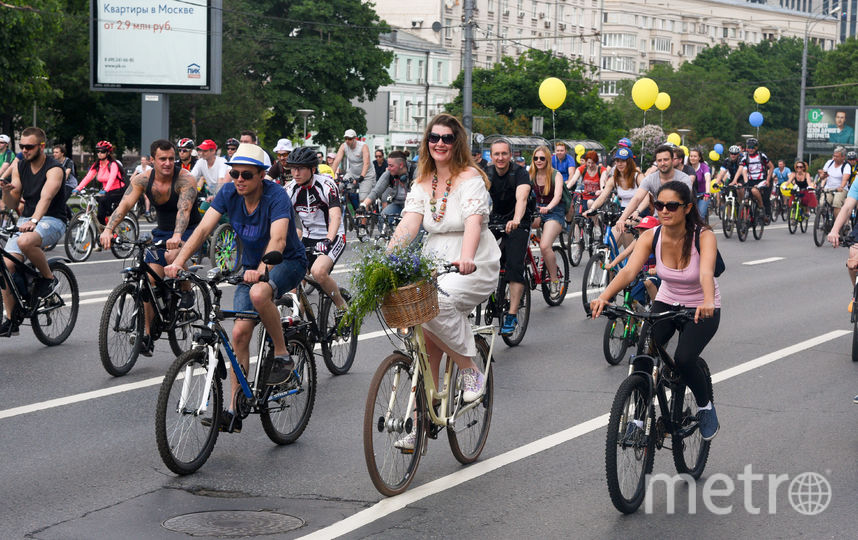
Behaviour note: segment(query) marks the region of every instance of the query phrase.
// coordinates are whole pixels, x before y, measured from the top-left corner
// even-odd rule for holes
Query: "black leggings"
[[[106,224],[113,212],[118,206],[124,194],[124,190],[120,189],[114,189],[104,194],[98,202],[98,206],[97,219],[102,225]]]
[[[717,331],[720,320],[720,308],[716,308],[712,318],[701,319],[699,323],[694,323],[693,319],[680,325],[673,321],[669,320],[656,323],[653,328],[653,338],[656,344],[664,345],[669,341],[679,326],[680,332],[676,349],[673,356],[677,368],[685,383],[691,390],[699,407],[705,406],[710,400],[707,388],[707,383],[703,370],[699,368],[698,358],[705,347]],[[651,313],[658,313],[678,309],[663,302],[657,301],[652,304]]]

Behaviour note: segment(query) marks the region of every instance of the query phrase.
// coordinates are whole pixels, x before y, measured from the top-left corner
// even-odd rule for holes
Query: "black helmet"
[[[848,151],[846,155],[846,159],[849,160],[853,160],[858,159],[858,153],[855,152],[857,151]]]
[[[315,150],[309,147],[299,147],[290,153],[287,159],[287,164],[291,165],[313,167],[317,166],[319,162],[318,157]]]
[[[225,143],[225,146],[229,147],[233,145],[236,149],[239,145],[240,141],[234,138],[228,138]]]
[[[756,149],[759,145],[759,141],[755,138],[749,138],[746,143],[746,148],[751,149]]]

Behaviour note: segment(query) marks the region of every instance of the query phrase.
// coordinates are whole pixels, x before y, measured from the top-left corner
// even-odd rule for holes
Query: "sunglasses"
[[[805,169],[805,166],[801,165],[797,165],[796,164],[795,169]]]
[[[190,152],[190,150],[188,149],[179,149],[179,151],[180,153],[185,152]]]
[[[442,140],[444,144],[450,145],[455,142],[456,138],[456,134],[446,134],[442,135],[432,132],[428,136],[428,142],[435,144]]]
[[[655,209],[660,212],[666,209],[670,212],[675,212],[685,204],[677,201],[664,202],[656,200],[654,204]]]
[[[26,150],[28,151],[33,149],[40,145],[37,144],[21,144],[19,145],[22,150]]]
[[[256,177],[254,173],[246,170],[240,172],[234,169],[229,170],[229,174],[232,178],[236,180],[240,177],[245,180],[250,180]]]
[[[543,161],[547,161],[547,158],[543,156],[534,156],[533,159],[533,161],[538,161],[542,162]]]
[[[349,141],[354,140],[354,137],[345,137],[345,141]]]

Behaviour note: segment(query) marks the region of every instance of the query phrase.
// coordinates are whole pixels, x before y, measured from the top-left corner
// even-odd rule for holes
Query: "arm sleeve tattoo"
[[[193,176],[182,174],[178,179],[175,187],[179,194],[179,200],[177,206],[174,234],[181,234],[185,232],[189,223],[190,217],[190,213],[194,207],[194,202],[198,194]]]
[[[113,230],[118,223],[124,218],[130,208],[132,208],[137,199],[144,193],[148,182],[146,176],[142,174],[138,174],[133,177],[126,190],[120,203],[112,214],[106,228]],[[135,186],[140,186],[140,193],[135,193]]]

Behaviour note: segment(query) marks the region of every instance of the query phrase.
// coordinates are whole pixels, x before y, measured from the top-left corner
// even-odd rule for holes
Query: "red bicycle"
[[[546,265],[539,247],[540,241],[539,230],[534,230],[531,235],[526,254],[526,272],[530,289],[535,290],[537,285],[541,286],[543,297],[549,306],[559,306],[565,298],[569,281],[569,260],[565,249],[559,245],[553,245],[552,250],[555,260],[559,285],[553,288],[548,269]]]

